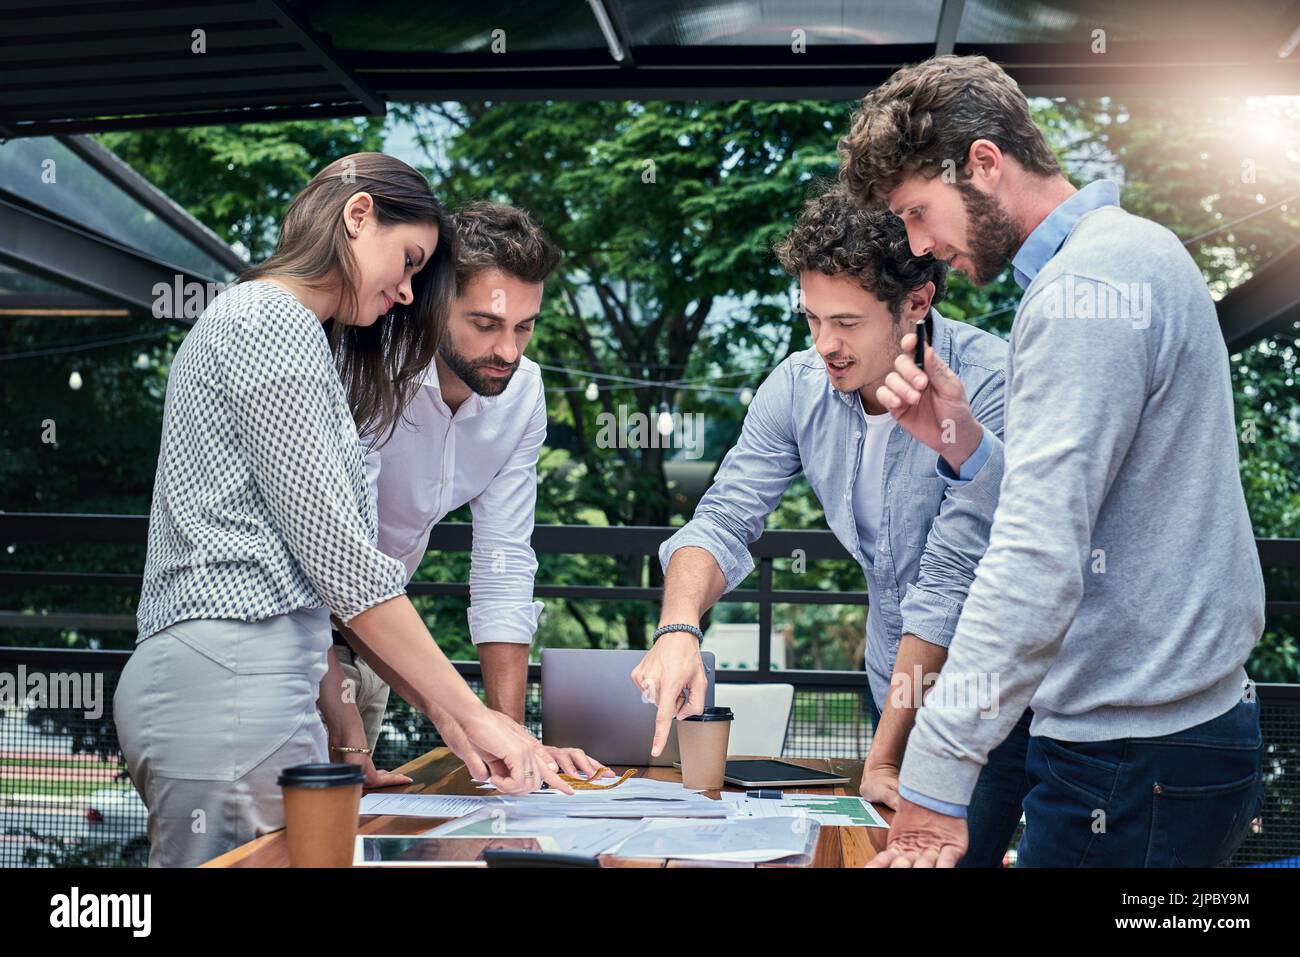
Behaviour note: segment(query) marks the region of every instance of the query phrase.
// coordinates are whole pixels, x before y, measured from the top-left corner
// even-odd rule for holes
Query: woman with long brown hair
[[[284,766],[328,760],[327,740],[316,706],[327,712],[338,698],[329,619],[331,614],[351,628],[369,665],[430,719],[476,779],[489,779],[506,793],[523,793],[545,782],[569,794],[554,762],[525,729],[483,705],[443,655],[405,594],[405,567],[376,548],[376,513],[367,488],[358,437],[391,433],[436,348],[454,293],[454,236],[443,208],[420,173],[386,154],[361,153],[335,161],[319,172],[289,206],[275,253],[211,302],[178,350],[169,375],[135,650],[123,672],[114,697],[115,722],[131,779],[149,808],[150,866],[194,866],[284,823],[277,774]]]

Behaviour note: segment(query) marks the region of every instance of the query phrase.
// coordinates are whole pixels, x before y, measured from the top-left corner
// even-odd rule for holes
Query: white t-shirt
[[[879,526],[882,507],[882,486],[886,444],[895,424],[893,417],[888,411],[877,415],[866,414],[859,398],[859,407],[862,411],[865,435],[861,465],[854,487],[853,510],[861,545],[863,556],[868,566],[874,563],[874,547]]]

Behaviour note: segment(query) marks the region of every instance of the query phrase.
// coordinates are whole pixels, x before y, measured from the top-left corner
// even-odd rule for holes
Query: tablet
[[[849,783],[850,779],[844,776],[784,761],[767,759],[769,760],[727,760],[724,780],[730,784],[751,788],[768,787],[829,785]]]
[[[354,847],[354,866],[403,867],[488,866],[488,854],[495,851],[555,853],[560,850],[554,839],[547,835],[534,837],[518,836],[464,837],[422,834],[408,835],[384,835],[362,834],[357,836]]]

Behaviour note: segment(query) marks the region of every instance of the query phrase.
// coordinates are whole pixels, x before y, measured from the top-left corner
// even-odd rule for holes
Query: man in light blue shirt
[[[1004,443],[965,400],[964,388],[927,349],[923,372],[903,354],[877,395],[904,428],[968,475],[963,456],[970,449],[984,459],[970,484],[998,481],[997,515],[944,665],[909,738],[889,845],[871,866],[945,866],[960,860],[966,841],[964,817],[986,761],[1026,704],[1033,708],[1019,866],[1219,866],[1229,861],[1262,805],[1260,710],[1243,666],[1264,628],[1263,579],[1240,479],[1229,363],[1213,303],[1195,262],[1170,231],[1121,209],[1116,185],[1101,180],[1077,191],[1061,173],[1015,82],[984,57],[943,56],[900,71],[865,97],[844,140],[842,178],[860,202],[885,204],[904,218],[912,249],[960,265],[977,284],[992,281],[1009,261],[1024,292],[1011,333]],[[969,688],[995,678],[1001,707],[988,714]]]
[[[903,335],[925,321],[935,347],[961,379],[991,432],[1000,430],[1006,344],[994,335],[943,317],[932,306],[945,294],[945,268],[931,257],[912,257],[901,222],[889,212],[860,210],[836,188],[811,201],[777,252],[786,270],[797,278],[815,348],[791,355],[761,384],[749,406],[740,438],[725,458],[690,522],[660,547],[666,575],[660,633],[632,680],[658,702],[659,720],[652,752],[660,752],[674,719],[700,712],[705,684],[695,630],[705,612],[726,592],[736,588],[755,566],[748,547],[763,532],[764,522],[796,475],[803,473],[822,504],[827,523],[864,572],[870,598],[866,644],[869,702],[876,729],[860,787],[864,798],[897,807],[898,767],[923,689],[941,665],[976,565],[983,553],[996,502],[996,484],[975,480],[959,487],[935,473],[940,456],[897,427],[874,393],[893,368]],[[999,866],[1021,814],[1028,715],[981,775],[971,815],[972,849],[968,866]],[[980,462],[966,450],[966,474],[974,475]]]

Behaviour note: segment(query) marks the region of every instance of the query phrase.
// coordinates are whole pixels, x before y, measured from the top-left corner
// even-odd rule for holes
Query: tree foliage
[[[807,327],[791,307],[792,284],[769,251],[816,182],[837,170],[836,143],[852,104],[833,102],[609,102],[450,104],[401,108],[395,114],[427,149],[421,161],[450,207],[469,198],[495,198],[529,207],[556,238],[566,257],[548,291],[530,354],[546,366],[551,434],[541,459],[538,522],[617,525],[679,523],[690,510],[673,449],[598,443],[601,413],[702,412],[707,425],[706,461],[717,462],[739,432],[744,410],[737,396],[789,353],[808,346]],[[1125,207],[1165,224],[1186,239],[1216,296],[1238,284],[1296,239],[1297,207],[1267,208],[1300,188],[1295,101],[1194,100],[1037,102],[1036,117],[1077,185],[1105,174],[1121,179]],[[8,361],[3,384],[3,507],[12,510],[148,512],[167,368],[180,335],[134,320],[46,322],[15,319],[0,326],[5,352],[24,352],[91,338],[153,333],[156,339]],[[383,130],[363,119],[104,134],[100,139],[254,262],[269,253],[287,200],[317,169],[346,152],[383,148]],[[1238,449],[1246,496],[1258,536],[1295,536],[1300,513],[1295,330],[1286,330],[1232,357],[1236,406],[1244,437]],[[550,601],[539,644],[641,647],[653,612],[648,602]],[[813,606],[777,611],[798,667],[861,667],[862,607]],[[542,555],[539,581],[595,585],[660,583],[657,559]],[[5,568],[139,571],[144,553],[137,546],[23,546],[6,556]],[[1020,291],[1006,275],[981,290],[954,276],[943,313],[1006,335]],[[4,608],[131,613],[135,594],[8,589]],[[1296,680],[1299,674],[1294,623],[1276,616],[1249,667],[1261,680]],[[472,657],[462,599],[436,598],[419,601],[438,639],[453,657]],[[852,563],[813,563],[800,574],[777,560],[777,587],[861,590],[861,573]],[[797,483],[768,524],[772,527],[823,528],[820,506],[804,483]],[[128,645],[129,632],[63,634],[34,629],[9,634],[29,643]],[[418,574],[420,579],[466,581],[468,556],[430,554]],[[1271,574],[1270,598],[1294,596],[1294,575]],[[58,445],[38,441],[46,418],[58,423]],[[757,617],[739,604],[718,610],[725,619]],[[74,393],[66,383],[75,369],[86,384]],[[1218,227],[1264,209],[1228,231]]]

